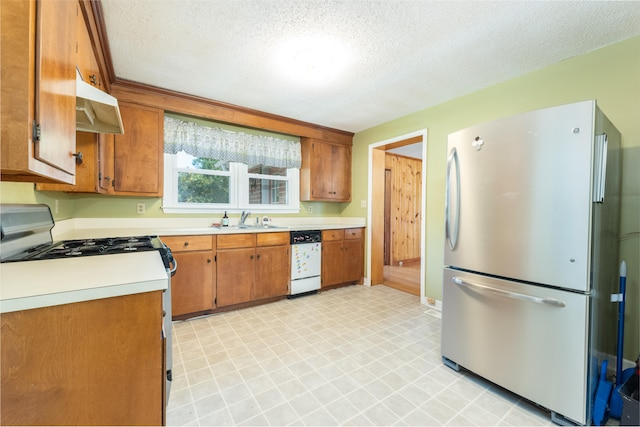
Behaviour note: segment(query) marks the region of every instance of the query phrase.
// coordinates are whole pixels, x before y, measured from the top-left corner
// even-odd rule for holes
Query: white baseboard
[[[442,310],[442,301],[429,298],[425,297],[421,297],[421,302],[422,304],[427,306],[430,308],[437,310],[441,312]]]
[[[428,307],[424,313],[435,318],[442,319],[442,302],[431,298],[422,297],[420,302]]]

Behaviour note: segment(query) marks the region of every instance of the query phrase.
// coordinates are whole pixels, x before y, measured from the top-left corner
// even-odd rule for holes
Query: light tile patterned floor
[[[174,323],[174,379],[167,414],[167,425],[302,425],[317,426],[352,425],[454,425],[495,426],[551,425],[548,414],[511,394],[468,373],[457,373],[442,364],[440,354],[440,320],[425,313],[426,307],[419,303],[419,298],[384,286],[349,286],[309,296],[187,321]]]

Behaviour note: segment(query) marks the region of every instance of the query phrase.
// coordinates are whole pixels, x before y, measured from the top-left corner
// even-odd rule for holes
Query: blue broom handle
[[[617,347],[616,370],[616,385],[618,386],[622,384],[622,369],[623,351],[624,329],[625,301],[627,268],[625,261],[622,261],[620,265],[620,271],[619,288],[620,297],[618,309],[618,326]]]

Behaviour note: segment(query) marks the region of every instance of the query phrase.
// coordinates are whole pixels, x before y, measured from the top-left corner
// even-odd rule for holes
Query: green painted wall
[[[625,357],[634,361],[639,351],[640,300],[639,285],[640,246],[638,233],[640,229],[640,37],[636,37],[581,56],[572,58],[529,74],[409,115],[358,133],[354,137],[354,163],[353,202],[342,214],[346,216],[363,216],[358,201],[367,197],[368,145],[425,128],[428,132],[426,188],[426,228],[423,239],[426,249],[426,296],[442,299],[442,272],[444,252],[444,196],[447,134],[460,129],[500,117],[551,106],[596,98],[601,109],[622,133],[623,159],[621,231],[620,257],[628,262],[629,272],[627,280],[628,302],[626,306]],[[616,331],[614,322],[610,329],[615,336]]]

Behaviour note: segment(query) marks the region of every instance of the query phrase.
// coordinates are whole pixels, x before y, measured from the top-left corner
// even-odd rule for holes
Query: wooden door
[[[178,269],[176,273],[172,278],[172,316],[176,316],[213,309],[215,296],[213,282],[214,273],[213,268],[213,255],[211,251],[195,251],[193,252],[174,252],[173,255],[177,261],[178,265]]]
[[[70,174],[75,174],[75,158],[72,154],[76,152],[75,112],[76,98],[76,73],[75,69],[76,53],[76,18],[79,6],[77,2],[67,1],[38,1],[36,12],[37,27],[36,42],[37,49],[36,68],[36,121],[40,126],[40,136],[38,142],[34,138],[35,158]]]
[[[257,300],[280,296],[288,294],[288,288],[290,277],[290,255],[289,246],[273,246],[269,247],[260,247],[256,249],[256,270],[255,283],[253,289],[253,299]]]
[[[255,275],[255,247],[238,249],[218,250],[217,255],[217,306],[221,307],[250,301],[252,296],[252,291]]]
[[[392,184],[391,170],[385,168],[384,181],[384,213],[383,211],[384,219],[384,265],[391,265],[391,189],[392,191],[391,182]]]
[[[115,179],[114,188],[117,193],[137,193],[158,196],[162,196],[163,138],[163,127],[164,115],[163,110],[159,109],[121,102],[120,108],[125,134],[115,136],[114,164],[115,172]]]

